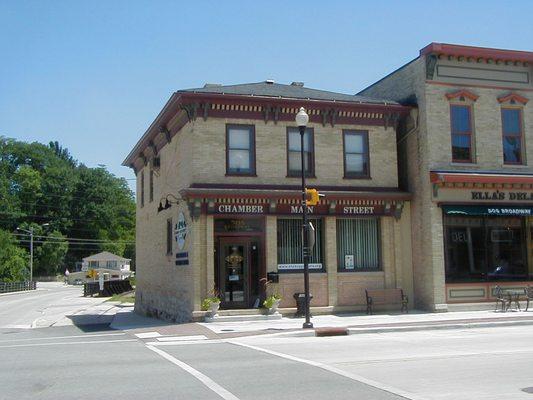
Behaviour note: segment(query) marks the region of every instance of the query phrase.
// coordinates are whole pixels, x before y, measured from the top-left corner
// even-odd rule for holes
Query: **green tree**
[[[0,229],[0,281],[5,282],[12,282],[23,281],[29,277],[28,264],[28,254],[22,249],[18,247],[13,237],[9,232]]]
[[[35,248],[34,252],[35,264],[35,273],[43,275],[54,275],[61,271],[64,264],[64,260],[68,250],[68,243],[63,235],[58,231],[53,231],[48,235],[42,238],[41,239],[41,244]]]
[[[102,167],[90,168],[75,160],[68,151],[57,142],[52,142],[47,146],[40,143],[27,143],[0,136],[0,221],[0,228],[12,232],[18,227],[27,228],[33,225],[36,235],[49,237],[36,237],[35,244],[36,271],[40,274],[57,272],[66,266],[70,268],[84,257],[105,250],[130,258],[134,258],[135,212],[135,204],[133,194],[125,180],[115,176]],[[29,250],[29,241],[27,237],[20,237],[19,246]],[[50,236],[67,237],[70,244],[65,252],[66,240],[54,241]],[[44,222],[48,224],[47,231],[39,228]]]

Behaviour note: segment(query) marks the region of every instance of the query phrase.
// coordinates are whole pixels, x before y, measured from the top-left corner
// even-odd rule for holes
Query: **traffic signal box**
[[[307,189],[305,190],[306,194],[306,205],[309,206],[313,206],[318,204],[321,196],[322,198],[324,195],[319,193],[318,190],[314,189]]]

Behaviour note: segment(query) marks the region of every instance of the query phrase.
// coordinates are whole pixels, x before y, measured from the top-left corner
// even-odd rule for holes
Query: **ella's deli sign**
[[[495,191],[471,191],[471,200],[480,200],[503,201],[533,201],[533,192],[513,192],[501,191],[497,190]]]

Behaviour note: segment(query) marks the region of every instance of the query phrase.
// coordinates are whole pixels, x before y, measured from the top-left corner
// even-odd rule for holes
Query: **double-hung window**
[[[369,165],[368,132],[364,131],[354,131],[344,130],[343,133],[344,155],[344,178],[364,178],[369,177]]]
[[[523,164],[522,145],[523,138],[522,129],[522,113],[520,108],[502,108],[502,125],[503,155],[505,164]]]
[[[149,181],[149,201],[152,202],[154,197],[154,171],[152,170],[150,170]]]
[[[457,105],[453,104],[450,106],[451,120],[451,131],[452,153],[452,162],[473,162],[472,141],[472,124],[471,105]]]
[[[142,170],[140,176],[140,206],[143,207],[144,207],[144,170]]]
[[[255,130],[253,125],[226,125],[226,175],[255,175]]]
[[[173,233],[172,218],[166,220],[166,254],[168,255],[172,254],[172,245]]]
[[[301,176],[302,167],[301,164],[301,136],[298,128],[287,128],[287,175],[291,177],[297,177]],[[314,177],[314,143],[313,130],[310,128],[306,128],[304,135],[304,168],[306,176],[310,177]]]

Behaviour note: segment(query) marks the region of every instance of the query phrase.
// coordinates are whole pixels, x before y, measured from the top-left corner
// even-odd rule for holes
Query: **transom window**
[[[471,107],[468,105],[451,105],[450,110],[451,116],[452,162],[473,162],[472,151],[472,124]]]
[[[298,128],[288,128],[287,133],[287,176],[301,176],[301,136]],[[313,177],[314,175],[314,145],[313,130],[310,128],[306,128],[304,135],[304,167],[306,176]]]
[[[226,158],[226,163],[227,167],[226,172],[229,175],[255,175],[255,130],[253,125],[227,125],[226,132],[226,147],[227,151]]]
[[[368,139],[368,132],[364,131],[348,131],[343,131],[344,153],[344,174],[345,178],[363,178],[369,176],[369,162]]]
[[[515,108],[502,108],[502,132],[504,164],[523,164],[522,147],[522,116],[521,109]]]

